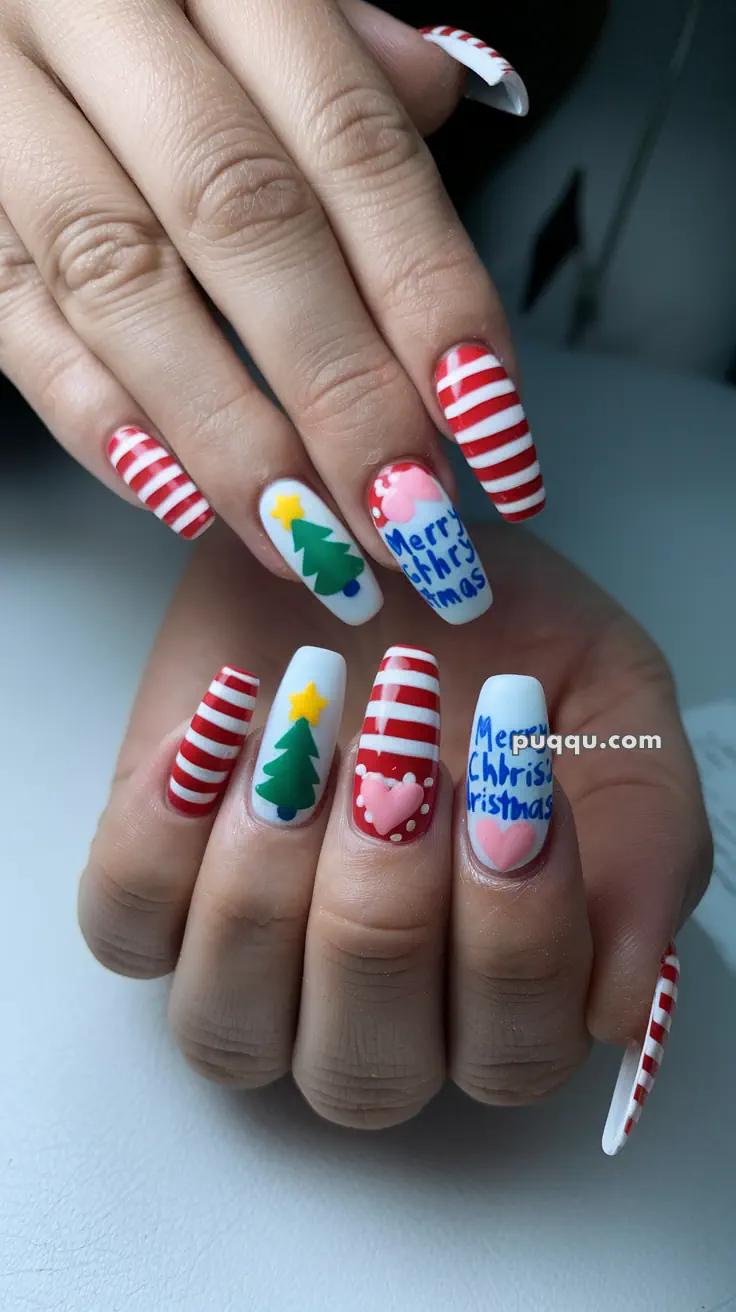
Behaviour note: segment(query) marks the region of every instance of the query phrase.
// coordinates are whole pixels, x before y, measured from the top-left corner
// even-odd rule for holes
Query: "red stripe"
[[[122,477],[129,468],[139,457],[148,452],[155,447],[161,446],[161,443],[151,438],[142,435],[140,440],[129,450],[122,456],[115,466],[116,472]],[[115,455],[115,450],[112,450],[110,454]]]
[[[166,483],[159,488],[146,500],[145,505],[152,511],[158,508],[175,489],[184,485],[190,481],[189,477],[184,471],[172,472]],[[149,467],[133,481],[139,485],[133,488],[136,492],[140,491],[148,479],[153,477],[155,473],[167,466],[172,466],[174,462],[162,460]]]
[[[633,1126],[634,1122],[632,1117],[628,1117],[625,1123],[624,1130],[625,1135],[629,1135]]]
[[[366,717],[363,728],[363,732],[398,737],[413,741],[430,743],[436,745],[439,741],[439,730],[435,726],[425,725],[399,719],[389,715],[386,719],[370,717]]]
[[[524,510],[510,514],[502,511],[505,520],[509,523],[513,523],[520,522],[526,519],[534,516],[541,512],[546,503],[546,497]]]
[[[675,1006],[675,999],[670,995],[660,991],[658,999],[658,1006],[663,1010],[669,1014],[672,1014]]]
[[[645,1104],[648,1096],[647,1090],[641,1084],[637,1084],[633,1094],[633,1100],[640,1104],[643,1108]]]
[[[656,1021],[652,1020],[650,1024],[649,1035],[657,1042],[664,1046],[667,1042],[668,1032],[663,1026]]]
[[[223,745],[236,746],[241,746],[243,741],[243,733],[237,733],[224,729],[195,713],[191,723],[191,728],[202,737]]]
[[[491,493],[494,503],[503,514],[504,504],[511,504],[532,495],[543,487],[543,481],[541,473],[532,479],[509,490]],[[533,509],[537,509],[536,504]]]
[[[215,783],[207,783],[200,780],[186,771],[175,761],[171,773],[171,777],[183,787],[193,791],[200,792],[210,795],[216,795],[223,787],[226,781],[222,781]]]
[[[246,671],[237,670],[233,667],[229,667],[230,672],[226,674],[224,666],[216,675],[216,681],[222,683],[239,691],[245,692],[256,697],[261,681],[254,675]]]
[[[203,804],[195,804],[181,798],[169,787],[168,790],[168,798],[170,803],[175,809],[184,814],[194,817],[200,817],[208,814],[214,807],[217,801],[217,795],[210,801]]]
[[[487,454],[510,442],[528,434],[529,428],[527,420],[523,419],[516,424],[496,434],[467,443],[462,446],[462,454],[467,459]],[[536,457],[533,443],[521,454],[528,455],[529,460],[533,461]],[[473,471],[477,477],[481,471],[475,467]]]
[[[436,381],[441,381],[450,373],[470,362],[475,361],[490,353],[486,347],[475,344],[467,344],[450,350],[437,367],[435,374]]]
[[[401,779],[405,773],[412,772],[416,775],[417,781],[423,784],[424,778],[436,779],[438,771],[437,762],[428,759],[384,751],[380,752],[371,749],[360,749],[357,760],[359,764],[364,765],[367,773],[381,773],[384,777]],[[426,796],[425,800],[429,803],[430,797]]]
[[[679,971],[675,966],[666,963],[662,965],[660,972],[661,978],[669,981],[676,985],[677,985],[679,977]]]
[[[443,408],[452,403],[468,395],[489,383],[506,380],[508,376],[507,372],[502,365],[489,367],[477,373],[468,375],[452,385],[448,388],[444,388],[439,394]]]
[[[170,526],[182,515],[201,500],[201,493],[196,489],[170,509],[163,518],[163,522]],[[178,480],[169,486],[169,492],[173,491],[175,486],[181,486]],[[188,480],[188,475],[185,475],[183,479]],[[190,525],[184,532],[190,531]],[[211,513],[207,507],[207,511],[202,513]]]
[[[179,753],[188,761],[204,769],[216,771],[229,771],[233,768],[236,758],[221,758],[198,747],[185,738],[179,746]]]
[[[490,481],[520,472],[534,463],[536,458],[534,447],[530,446],[529,448],[508,459],[486,467],[485,469],[481,467],[474,468],[474,473],[484,481]]]
[[[221,699],[209,691],[203,698],[203,703],[215,710],[223,714],[228,715],[235,719],[242,720],[244,729],[246,728],[252,717],[252,710],[240,707],[228,701]]]
[[[647,1054],[644,1054],[642,1061],[642,1068],[653,1078],[655,1078],[659,1069],[659,1063],[653,1058]]]
[[[371,701],[377,700],[389,704],[418,706],[433,710],[439,710],[439,695],[433,692],[404,685],[390,684],[388,685],[375,685],[371,694]]]
[[[188,524],[185,528],[178,530],[180,536],[185,540],[189,540],[194,537],[208,524],[214,519],[214,512],[208,507],[203,512]]]
[[[413,671],[437,678],[438,674],[437,666],[431,662],[423,660],[418,657],[391,656],[383,659],[379,666],[379,672],[386,670],[396,671],[397,675],[404,671]]]
[[[499,396],[480,402],[462,414],[452,418],[448,418],[448,422],[454,434],[457,435],[488,418],[495,416],[519,404],[519,397],[515,391],[509,391]]]

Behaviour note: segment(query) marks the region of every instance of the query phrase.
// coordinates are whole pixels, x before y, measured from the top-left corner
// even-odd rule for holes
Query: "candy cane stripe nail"
[[[481,345],[470,344],[453,348],[437,366],[435,381],[438,400],[445,417],[468,464],[502,515],[511,522],[518,522],[539,513],[545,505],[545,492],[539,463],[524,411],[512,382],[498,358]]]
[[[441,48],[454,59],[464,65],[469,71],[466,96],[518,116],[526,115],[529,107],[528,95],[523,81],[510,64],[494,49],[483,41],[464,30],[446,24],[419,28],[420,33],[425,39]]]
[[[366,710],[356,761],[353,795],[353,817],[356,825],[364,834],[396,844],[414,841],[427,831],[432,820],[437,789],[440,734],[440,690],[437,662],[428,651],[406,646],[395,646],[388,649],[380,664]]]
[[[141,502],[176,533],[187,540],[192,540],[200,536],[213,521],[214,515],[208,503],[194,483],[170,453],[155,439],[136,427],[124,427],[116,431],[108,444],[108,459],[122,480],[134,491]]]
[[[605,1153],[612,1156],[617,1154],[625,1145],[634,1126],[639,1120],[659,1070],[677,999],[680,968],[674,943],[670,943],[661,965],[645,1037],[642,1043],[631,1043],[623,1058],[602,1138],[602,1146]]]
[[[259,680],[249,673],[225,665],[211,683],[190,724],[177,752],[168,787],[168,798],[171,805],[184,814],[192,816],[207,815],[220,799],[249,730],[259,688]]]

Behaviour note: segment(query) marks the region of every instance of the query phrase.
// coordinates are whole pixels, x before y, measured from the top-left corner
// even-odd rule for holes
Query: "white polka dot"
[[[424,781],[424,788],[432,787],[434,782],[433,778],[426,778]]]
[[[395,833],[390,836],[392,842],[396,842],[397,843],[402,841],[402,835],[399,833]]]
[[[416,821],[412,820],[407,821],[406,828],[408,832],[413,831],[416,827]]]
[[[394,788],[398,785],[399,781],[392,778],[388,778],[383,780],[387,788],[390,789]]]
[[[420,811],[421,814],[426,815],[429,811],[430,807],[426,803],[421,806]]]
[[[416,782],[416,775],[411,772],[406,772],[403,777],[403,783],[407,784]]]
[[[365,807],[365,802],[361,793],[356,799],[356,805],[360,808]]]
[[[365,813],[365,820],[368,824],[372,824],[373,818],[371,813],[366,810]]]
[[[393,472],[388,475],[390,484],[395,484],[399,482],[400,478],[400,474],[397,472]]]
[[[357,776],[363,777],[366,773],[366,766],[361,763],[356,766],[355,772]]]
[[[375,518],[379,518],[381,514],[381,512],[380,508],[376,507],[372,508],[372,513]]]

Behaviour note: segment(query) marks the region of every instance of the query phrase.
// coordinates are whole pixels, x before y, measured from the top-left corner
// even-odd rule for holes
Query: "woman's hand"
[[[454,431],[487,490],[511,519],[537,512],[545,499],[531,438],[514,389],[514,355],[498,297],[446,195],[421,134],[446,118],[461,91],[461,68],[450,56],[469,62],[513,112],[524,112],[523,86],[508,65],[484,44],[444,28],[422,35],[358,0],[58,0],[7,0],[0,21],[0,363],[63,444],[99,478],[146,506],[184,537],[195,537],[213,521],[210,503],[267,568],[288,578],[292,567],[347,623],[363,623],[379,609],[382,597],[358,546],[324,501],[333,498],[358,543],[384,565],[393,563],[366,510],[367,491],[384,465],[402,459],[431,467],[447,489],[453,485],[434,430]],[[311,496],[312,544],[324,541],[364,576],[359,584],[337,569],[323,571],[280,516],[276,496]],[[257,387],[197,294],[191,274],[237,332],[286,413]]]
[[[101,962],[124,974],[147,978],[176,970],[171,998],[171,1027],[186,1056],[206,1075],[244,1088],[266,1083],[292,1069],[306,1097],[324,1117],[350,1124],[381,1127],[413,1115],[449,1075],[473,1097],[492,1103],[529,1103],[557,1087],[585,1057],[590,1036],[619,1044],[642,1038],[662,953],[707,886],[712,850],[696,772],[680,721],[671,678],[657,648],[608,596],[535,539],[500,525],[478,531],[485,559],[493,559],[501,606],[462,633],[433,623],[429,611],[388,574],[383,615],[357,637],[261,568],[226,530],[216,529],[201,545],[161,631],[140,691],[81,888],[80,919],[87,941]],[[544,751],[531,754],[545,766],[531,794],[518,780],[511,793],[538,797],[532,846],[504,856],[492,842],[478,849],[478,808],[467,823],[465,783],[469,754],[488,744],[489,724],[473,723],[477,694],[489,674],[533,675],[543,684],[552,731],[608,744],[556,756],[551,826],[543,824],[550,794]],[[442,768],[426,747],[427,772],[413,766],[427,801],[414,798],[413,826],[395,810],[365,817],[378,783],[362,796],[360,781],[377,768],[370,756],[382,711],[373,704],[357,749],[351,738],[361,727],[380,659],[396,643],[433,651],[441,670]],[[214,673],[225,664],[253,671],[262,680],[254,724],[265,720],[286,666],[300,643],[339,650],[349,661],[340,765],[329,774],[342,674],[340,658],[319,656],[284,684],[264,739],[248,745],[224,790],[230,759],[211,781],[190,769],[212,737],[238,744],[237,723],[205,718],[176,755],[194,710]],[[401,673],[376,679],[372,699],[423,704],[415,736],[434,744],[439,703],[431,664],[419,657],[418,677]],[[506,685],[492,685],[479,709],[499,732],[520,717],[530,729],[544,718],[533,680],[520,680],[533,699],[508,719]],[[610,738],[658,734],[662,749],[616,750]],[[312,727],[302,743],[275,746],[300,716]],[[471,763],[471,778],[504,770],[494,752]],[[234,716],[249,720],[251,700],[230,692]],[[263,768],[283,752],[294,754],[287,771]],[[288,707],[287,694],[304,693],[314,679],[316,693]],[[390,721],[387,732],[411,736],[413,726]]]

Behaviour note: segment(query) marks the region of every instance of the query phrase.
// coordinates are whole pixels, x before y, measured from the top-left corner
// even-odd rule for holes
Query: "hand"
[[[380,591],[360,549],[327,504],[332,497],[361,546],[385,564],[394,563],[367,514],[367,492],[384,466],[402,460],[432,468],[446,489],[453,486],[434,428],[458,431],[479,478],[511,518],[540,510],[545,498],[531,437],[503,362],[516,374],[512,347],[498,297],[446,195],[420,134],[444,120],[461,91],[457,58],[473,64],[507,108],[524,113],[524,86],[497,54],[459,34],[422,36],[359,0],[188,1],[7,0],[0,24],[0,362],[65,446],[105,483],[144,504],[184,537],[195,537],[212,523],[212,505],[269,570],[288,578],[292,569],[349,624],[366,622],[381,605]],[[198,296],[190,273],[235,329],[287,413],[258,389]]]
[[[591,1037],[624,1044],[643,1035],[662,952],[706,888],[711,862],[710,839],[696,772],[680,721],[671,679],[659,651],[631,619],[591,582],[534,538],[501,525],[478,530],[484,559],[493,560],[500,605],[462,633],[433,622],[427,609],[388,575],[383,615],[357,637],[266,573],[229,534],[216,529],[201,545],[164,624],[137,699],[111,793],[80,888],[80,919],[88,943],[101,962],[124,974],[147,977],[175,971],[171,1000],[171,1026],[184,1053],[202,1074],[246,1088],[268,1083],[291,1068],[307,1099],[323,1116],[348,1124],[380,1127],[412,1116],[449,1076],[472,1096],[490,1103],[527,1103],[553,1090],[584,1060]],[[303,764],[294,776],[313,783],[312,809],[274,824],[259,821],[253,806],[275,820],[273,782],[252,794],[257,734],[237,763],[223,800],[217,784],[201,784],[220,809],[166,800],[168,775],[193,710],[216,670],[227,663],[255,672],[262,679],[254,723],[263,722],[297,643],[340,649],[349,666],[340,767],[329,779],[328,727],[317,716],[314,778]],[[477,859],[469,840],[464,785],[475,702],[484,679],[496,672],[536,675],[545,689],[551,727],[561,735],[660,735],[661,749],[568,751],[556,758],[553,820],[548,833],[537,823],[533,852],[504,862],[521,868],[499,874]],[[435,652],[441,672],[443,762],[430,815],[417,809],[417,840],[393,817],[406,842],[391,843],[351,816],[356,753],[349,740],[360,727],[376,669],[386,648],[402,642]],[[338,696],[334,663],[329,696]]]

